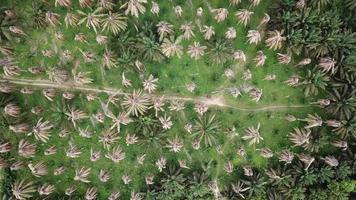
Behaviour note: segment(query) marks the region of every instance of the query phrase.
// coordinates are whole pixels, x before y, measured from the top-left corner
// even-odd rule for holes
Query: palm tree
[[[195,137],[200,141],[204,140],[204,144],[207,146],[212,146],[215,141],[215,135],[216,135],[218,131],[220,126],[218,121],[216,120],[215,115],[207,115],[203,116],[199,116],[197,121],[196,119],[195,122],[192,133],[193,132],[192,136]]]
[[[159,4],[153,1],[152,2],[152,6],[150,11],[152,12],[150,13],[156,14],[158,17],[158,15],[160,11],[160,9]]]
[[[258,27],[258,28],[266,24],[270,21],[270,16],[266,13],[264,13],[264,16],[260,22],[259,26]]]
[[[36,152],[36,145],[34,144],[32,144],[27,141],[23,139],[21,140],[20,141],[18,145],[18,153],[19,155],[24,157],[26,158],[33,157]]]
[[[192,24],[192,22],[187,22],[183,24],[180,27],[180,29],[183,33],[183,38],[187,40],[189,40],[193,37],[195,37],[195,33],[194,35],[193,28],[194,28]]]
[[[69,187],[65,190],[65,194],[68,196],[70,196],[77,190],[76,186],[73,185]]]
[[[115,35],[116,35],[121,31],[127,30],[126,29],[127,25],[126,20],[128,18],[121,16],[121,15],[117,13],[112,13],[110,10],[109,13],[107,16],[107,18],[104,18],[102,22],[103,31],[109,31]]]
[[[308,170],[311,165],[315,160],[315,158],[309,155],[304,154],[300,154],[299,156],[298,154],[298,158],[302,161],[304,165],[304,169],[307,170]]]
[[[100,159],[101,155],[101,151],[94,151],[92,148],[90,151],[90,160],[93,162],[98,161],[96,160]]]
[[[291,61],[291,56],[290,56],[287,54],[285,54],[277,53],[277,58],[279,63],[282,64],[289,64]]]
[[[160,61],[164,59],[164,54],[161,52],[160,45],[153,34],[148,35],[150,36],[145,36],[143,35],[138,39],[139,43],[137,44],[140,52],[143,56],[144,59],[156,61]]]
[[[105,183],[106,182],[109,180],[111,175],[110,176],[110,172],[105,170],[101,169],[99,175],[99,177],[98,175],[100,181]]]
[[[260,4],[261,0],[250,0],[250,1],[253,7],[254,6],[258,6]]]
[[[263,90],[258,88],[256,88],[252,89],[249,93],[249,94],[253,101],[254,100],[256,103],[259,102],[262,96],[263,92]]]
[[[324,57],[326,58],[320,58],[319,61],[318,67],[320,68],[323,73],[327,73],[331,72],[331,74],[334,74],[336,69],[337,63],[334,59],[329,57]]]
[[[188,51],[187,52],[190,56],[192,58],[196,60],[198,59],[205,54],[205,51],[207,47],[205,46],[201,46],[199,42],[194,42],[194,44],[193,45],[189,45],[188,47]]]
[[[252,12],[248,10],[245,9],[242,9],[238,10],[235,14],[235,15],[237,18],[240,24],[243,24],[245,27],[249,21],[251,17],[251,15],[255,12]]]
[[[73,71],[73,75],[74,83],[80,85],[84,85],[89,84],[93,82],[93,79],[89,77],[90,72],[77,72],[77,73]]]
[[[183,12],[183,10],[181,6],[178,5],[174,7],[174,10],[176,17],[181,17]]]
[[[52,173],[56,176],[58,176],[64,173],[65,169],[64,166],[62,166],[54,169],[54,173]]]
[[[80,156],[82,152],[72,143],[70,141],[69,146],[69,147],[66,151],[66,156],[72,158],[76,158]]]
[[[17,118],[20,117],[21,112],[21,108],[20,107],[13,103],[11,103],[7,104],[4,108],[4,114],[9,115],[9,116]]]
[[[261,36],[259,31],[255,30],[249,30],[248,33],[247,38],[248,36],[248,41],[251,45],[253,43],[257,45],[261,40]]]
[[[280,162],[286,162],[284,163],[289,164],[293,161],[294,157],[294,154],[291,152],[287,150],[283,150],[280,154],[278,158]]]
[[[73,124],[75,128],[76,126],[76,121],[81,120],[89,117],[88,116],[84,111],[78,109],[72,108],[68,110],[70,111],[65,113],[65,114],[68,118],[68,120],[72,121],[72,125]]]
[[[206,40],[210,40],[211,37],[215,35],[214,27],[212,26],[208,26],[204,25],[202,31],[204,34],[205,41]]]
[[[135,116],[143,115],[149,107],[150,103],[150,98],[140,90],[134,90],[132,94],[125,95],[124,99],[121,104],[127,111],[127,114],[131,114]]]
[[[113,10],[113,8],[115,5],[115,3],[113,3],[113,0],[99,0],[98,4],[100,8],[101,7],[103,9],[109,10],[109,11]]]
[[[344,151],[347,150],[348,146],[348,145],[347,141],[343,140],[336,140],[330,143],[332,144],[332,145],[336,147],[340,148]]]
[[[0,153],[6,153],[11,151],[11,143],[7,142],[3,143],[1,143],[0,146]]]
[[[54,101],[53,99],[56,95],[56,90],[52,88],[47,88],[49,89],[44,89],[42,92],[43,96],[50,101]]]
[[[144,90],[145,90],[150,94],[154,91],[155,91],[157,87],[156,82],[158,82],[158,78],[154,78],[152,74],[150,74],[148,78],[149,79],[144,80],[143,83]]]
[[[153,107],[155,111],[155,117],[159,116],[158,115],[159,110],[160,111],[164,111],[164,108],[163,108],[165,104],[164,100],[164,96],[160,96],[162,97],[158,97],[152,98],[153,106]]]
[[[320,116],[319,116],[316,114],[313,115],[309,114],[307,115],[309,116],[302,121],[306,121],[307,122],[307,126],[305,126],[306,129],[310,129],[310,128],[322,126],[323,121]]]
[[[324,162],[328,165],[332,167],[335,167],[339,165],[339,161],[333,156],[325,156],[327,157],[323,158]]]
[[[261,141],[259,140],[263,140],[263,138],[261,136],[259,131],[260,127],[260,123],[259,122],[256,128],[252,126],[253,127],[248,127],[245,131],[246,134],[241,138],[244,140],[250,140],[249,145],[256,144],[257,144]]]
[[[224,171],[229,174],[233,172],[233,165],[229,160],[224,166]]]
[[[289,139],[294,145],[295,146],[302,146],[309,143],[311,131],[308,129],[303,129],[295,128],[293,133],[290,133]]]
[[[221,40],[219,40],[215,42],[211,44],[212,43],[209,43],[210,47],[210,51],[208,52],[209,56],[210,59],[214,62],[218,64],[222,64],[226,62],[226,61],[230,59],[232,52],[231,44]]]
[[[117,200],[119,198],[120,192],[117,191],[115,192],[116,191],[112,192],[108,198],[108,200]]]
[[[95,200],[97,196],[97,189],[95,187],[91,187],[89,188],[88,188],[85,195],[85,199],[88,200]]]
[[[229,27],[226,33],[225,34],[225,38],[228,39],[235,39],[236,37],[236,29],[233,27]]]
[[[37,123],[33,128],[31,133],[27,134],[29,135],[33,135],[32,134],[35,136],[36,140],[43,141],[41,142],[47,143],[47,142],[49,139],[50,134],[49,136],[50,131],[53,127],[53,125],[51,125],[49,121],[46,121],[42,122],[42,119],[44,118],[40,118]]]
[[[34,185],[33,187],[33,182],[31,181],[28,182],[24,179],[19,180],[21,181],[17,180],[16,180],[14,184],[11,185],[11,189],[12,193],[15,197],[16,199],[23,200],[28,199],[32,197],[32,192],[33,194],[36,190]]]
[[[239,61],[246,62],[246,57],[245,53],[241,50],[238,50],[234,52],[233,55],[234,60]]]
[[[266,42],[266,46],[271,49],[276,50],[280,49],[282,46],[282,42],[286,40],[286,37],[282,37],[283,31],[281,32],[277,30],[273,30],[275,31],[269,31],[268,33],[268,37],[265,42]]]
[[[60,16],[59,14],[53,12],[47,11],[45,15],[46,15],[46,21],[51,25],[55,27],[56,27],[57,24],[61,24],[59,20]]]
[[[32,163],[28,164],[28,166],[32,174],[37,177],[40,177],[48,174],[48,170],[46,165],[42,162],[44,161],[41,161],[36,164],[34,166]]]
[[[113,52],[107,49],[106,49],[103,55],[102,62],[104,67],[107,67],[109,69],[115,68],[117,67],[116,60],[116,59]]]
[[[162,126],[163,129],[166,130],[170,129],[171,128],[173,124],[171,120],[171,118],[169,115],[167,118],[166,114],[164,117],[159,117],[159,121],[161,122]]]
[[[75,175],[74,180],[76,181],[80,181],[85,183],[89,183],[90,181],[87,179],[90,174],[91,170],[91,168],[87,168],[81,167],[80,169],[76,169],[75,171]]]
[[[125,11],[125,15],[127,15],[129,14],[138,18],[140,14],[144,14],[146,10],[145,6],[142,4],[146,4],[147,2],[147,0],[128,0],[126,3],[121,6],[121,8],[127,7]]]
[[[111,130],[107,130],[102,132],[101,136],[99,136],[99,143],[100,141],[103,145],[105,149],[106,148],[109,149],[111,145],[115,143],[119,139],[121,138],[118,135],[118,133],[114,132]]]
[[[239,4],[240,2],[241,4],[241,0],[229,0],[230,4],[230,5],[235,6]]]
[[[17,66],[15,65],[4,65],[3,68],[4,73],[5,77],[19,76],[22,70]]]
[[[211,12],[215,15],[214,17],[215,21],[216,19],[218,23],[224,21],[227,17],[229,13],[227,9],[225,8],[219,8],[217,9],[212,9]]]
[[[78,25],[79,25],[85,22],[86,23],[86,27],[90,29],[92,27],[96,34],[97,32],[97,28],[99,28],[101,24],[101,17],[105,16],[103,15],[105,14],[98,14],[103,10],[99,7],[93,12],[89,13],[85,13],[82,11],[78,10],[78,13],[84,17],[78,21]]]
[[[265,63],[265,59],[266,61],[267,57],[262,51],[258,51],[256,57],[255,56],[254,60],[256,63],[256,67],[261,66],[263,66]]]
[[[77,26],[77,25],[79,21],[79,17],[75,14],[68,12],[65,17],[64,20],[65,24],[67,28],[70,26]]]
[[[47,183],[46,183],[42,185],[38,188],[38,192],[41,196],[44,195],[42,196],[47,196],[54,192],[55,190],[55,186]]]
[[[71,0],[55,0],[55,4],[56,8],[58,5],[64,7],[68,8],[72,6],[72,4]]]
[[[247,191],[251,188],[249,187],[245,187],[243,183],[239,181],[235,184],[232,184],[231,186],[234,193],[235,193],[240,197],[244,199],[245,197],[242,193]]]
[[[166,168],[166,161],[167,163],[166,158],[162,157],[161,157],[155,162],[155,164],[159,170],[159,172],[163,172],[161,171]]]
[[[177,55],[178,59],[179,58],[182,56],[183,52],[183,47],[180,43],[182,39],[181,37],[178,37],[175,41],[174,38],[171,38],[171,40],[166,38],[164,38],[163,43],[161,45],[162,50],[163,54],[169,58],[170,57]]]
[[[166,147],[171,151],[176,153],[181,151],[181,150],[184,145],[183,140],[181,140],[176,134],[175,138],[171,139],[167,139],[167,143]]]
[[[168,36],[173,34],[174,33],[173,29],[173,25],[165,21],[161,21],[155,26],[157,27],[157,31],[160,37],[159,38],[160,42],[164,38]]]
[[[10,130],[15,133],[24,133],[28,131],[29,129],[29,125],[26,123],[19,123],[21,124],[11,125],[9,126],[9,130]]]
[[[297,75],[293,75],[286,81],[284,82],[288,84],[287,85],[294,87],[298,85],[299,85],[299,83],[300,77]]]
[[[0,92],[2,93],[6,93],[8,94],[12,92],[13,90],[14,92],[15,87],[14,85],[7,83],[0,83]]]
[[[119,163],[121,161],[125,159],[125,152],[123,152],[122,148],[118,146],[114,148],[113,148],[111,153],[106,154],[105,157],[111,160],[115,163]]]
[[[79,0],[79,3],[80,7],[84,8],[88,7],[87,8],[91,7],[92,3],[92,0]]]

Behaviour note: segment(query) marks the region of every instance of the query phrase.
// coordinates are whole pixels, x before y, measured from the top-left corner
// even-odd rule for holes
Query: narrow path
[[[102,88],[86,86],[82,86],[72,83],[56,83],[46,80],[36,80],[16,78],[0,78],[0,83],[10,83],[18,85],[37,87],[46,88],[51,88],[65,90],[73,90],[89,92],[96,93],[105,93],[111,95],[125,95],[130,94],[118,89],[104,87]],[[187,97],[172,95],[164,95],[166,100],[176,100],[189,101],[197,103],[204,103],[210,106],[222,107],[229,108],[241,111],[252,112],[274,111],[283,110],[294,108],[304,108],[314,106],[312,105],[270,105],[261,107],[257,107],[245,108],[236,106],[236,105],[225,103],[223,97],[210,97],[212,98],[204,97]]]

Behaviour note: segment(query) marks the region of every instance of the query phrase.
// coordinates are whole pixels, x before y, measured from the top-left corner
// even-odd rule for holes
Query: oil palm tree
[[[242,182],[238,181],[236,184],[232,184],[231,186],[234,193],[239,196],[239,197],[244,199],[246,197],[243,194],[243,192],[245,192],[249,190],[251,188],[249,187],[245,187],[245,186]]]
[[[24,179],[20,179],[22,180],[16,180],[14,184],[11,185],[11,189],[12,193],[16,199],[22,200],[31,198],[33,196],[32,192],[33,193],[36,191],[35,186],[34,186],[32,181],[27,181]]]
[[[9,103],[4,107],[4,111],[3,109],[5,115],[6,115],[16,118],[20,117],[21,112],[21,108],[17,105],[13,103]]]
[[[95,200],[97,196],[97,189],[95,187],[91,187],[87,189],[85,195],[85,200]]]
[[[200,141],[204,140],[204,144],[207,146],[212,146],[215,142],[215,137],[220,127],[219,122],[216,120],[215,115],[206,115],[202,116],[199,116],[197,120],[195,120],[195,122],[193,126],[193,132],[192,136],[197,138]]]
[[[88,8],[92,6],[92,2],[93,4],[92,0],[79,0],[79,3],[80,7],[84,8]]]
[[[262,52],[264,51],[258,51],[256,57],[254,59],[255,64],[256,62],[256,67],[263,66],[265,63],[266,58],[267,60],[267,56]]]
[[[76,15],[76,14],[68,12],[65,17],[64,20],[65,24],[67,28],[70,26],[72,27],[77,26],[77,25],[79,21],[79,16]]]
[[[129,14],[136,17],[137,18],[138,18],[140,14],[144,14],[146,10],[145,6],[143,5],[147,3],[147,0],[129,0],[121,6],[121,8],[125,8],[126,6],[125,15],[127,15]]]
[[[106,49],[104,53],[102,58],[102,62],[103,66],[109,69],[116,68],[117,66],[116,62],[116,58],[113,52],[107,49]]]
[[[166,114],[164,117],[159,117],[159,122],[160,120],[163,129],[166,130],[170,129],[172,127],[173,123],[171,120],[171,118],[169,115],[167,118]]]
[[[309,129],[314,127],[318,127],[322,126],[323,121],[320,116],[316,114],[312,115],[313,114],[308,114],[308,117],[302,120],[307,122],[307,126],[304,127],[307,129]]]
[[[286,162],[284,163],[289,164],[293,161],[294,157],[294,154],[291,152],[287,150],[283,150],[280,152],[280,156],[279,154],[278,158],[280,162]]]
[[[28,166],[32,174],[36,177],[40,177],[48,174],[48,169],[46,165],[45,165],[43,161],[41,161],[35,164],[29,163]]]
[[[131,114],[135,116],[143,115],[149,107],[150,103],[151,105],[150,98],[140,90],[134,90],[132,94],[125,95],[124,99],[121,104],[127,111],[127,114]]]
[[[282,36],[283,35],[283,31],[281,32],[277,30],[273,30],[275,31],[269,31],[268,33],[268,37],[265,42],[266,42],[266,46],[271,49],[276,50],[280,49],[282,46],[282,42],[286,40],[286,37]]]
[[[63,7],[70,8],[72,5],[72,1],[70,0],[55,0],[55,4],[56,8],[58,5]]]
[[[168,58],[176,55],[179,59],[183,54],[183,46],[180,44],[182,39],[183,38],[179,37],[178,38],[174,40],[174,38],[169,39],[165,38],[164,39],[162,45],[161,43],[162,52],[164,55],[168,57]]]
[[[126,30],[127,26],[126,19],[128,18],[121,16],[121,15],[117,13],[112,13],[110,10],[108,14],[102,21],[102,30],[104,31],[108,31],[116,35],[121,31],[122,31]]]
[[[208,48],[205,46],[201,46],[199,42],[194,42],[194,44],[193,45],[189,45],[188,47],[188,51],[187,52],[190,56],[192,58],[196,60],[198,59],[205,54],[205,50]]]
[[[228,39],[235,39],[236,37],[236,29],[233,27],[229,27],[227,31],[225,33],[225,38]]]
[[[263,138],[261,136],[259,131],[260,127],[260,123],[259,122],[256,128],[252,126],[247,128],[245,131],[245,135],[241,138],[244,140],[250,140],[249,145],[257,144],[261,141],[259,140],[263,140]]]
[[[104,148],[109,149],[112,144],[113,144],[119,140],[120,138],[118,135],[118,133],[114,132],[111,130],[107,130],[102,132],[101,136],[99,136],[99,142],[101,142],[103,144]]]
[[[329,57],[322,57],[324,58],[320,58],[319,61],[318,67],[320,68],[323,73],[329,73],[334,74],[337,66],[337,62],[333,58]]]
[[[277,58],[279,63],[282,64],[289,64],[291,61],[291,56],[287,54],[285,54],[277,53]]]
[[[152,5],[151,10],[150,10],[152,14],[154,14],[158,16],[158,15],[160,11],[160,9],[159,4],[154,1],[152,1]]]
[[[230,5],[235,6],[239,4],[240,2],[241,4],[241,0],[229,0],[230,4]]]

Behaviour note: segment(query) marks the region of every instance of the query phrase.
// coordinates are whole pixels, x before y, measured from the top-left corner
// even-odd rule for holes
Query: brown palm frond
[[[103,45],[107,44],[108,40],[108,37],[106,36],[101,35],[97,35],[96,38],[97,43],[101,45]]]
[[[300,154],[299,156],[298,154],[298,159],[299,157],[300,161],[302,161],[304,165],[304,169],[307,170],[308,170],[308,169],[315,160],[315,158],[311,156],[304,154]]]
[[[336,69],[337,65],[336,66],[337,63],[335,59],[330,57],[326,57],[324,58],[320,58],[319,61],[318,67],[320,68],[322,72],[327,73],[331,72],[331,74],[334,74]]]
[[[271,149],[267,148],[262,148],[261,150],[260,148],[261,156],[265,158],[269,158],[273,157],[273,153]]]
[[[287,54],[285,54],[277,53],[277,58],[279,63],[282,64],[289,64],[291,61],[291,56]]]
[[[160,9],[159,4],[153,1],[152,0],[152,5],[151,10],[150,10],[152,14],[158,15],[160,11]]]
[[[80,7],[84,8],[88,8],[92,6],[92,2],[93,4],[92,0],[79,0],[79,3]]]
[[[177,55],[178,59],[179,58],[183,55],[183,46],[179,43],[181,43],[181,39],[179,36],[177,39],[171,38],[172,39],[165,38],[164,37],[163,42],[161,45],[162,53],[169,58],[170,57]]]
[[[99,1],[98,3],[101,8],[108,10],[110,10],[110,11],[114,8],[115,4],[113,1],[114,0],[99,0]]]
[[[225,33],[225,38],[228,39],[235,39],[237,35],[236,30],[234,27],[229,27],[227,31]]]
[[[165,114],[164,117],[159,117],[159,122],[160,120],[163,129],[166,130],[170,129],[172,127],[173,123],[171,120],[171,118],[169,115],[168,118]]]
[[[49,89],[44,89],[42,92],[43,96],[50,101],[54,101],[54,99],[53,99],[56,95],[56,90],[52,88],[47,88]]]
[[[181,17],[183,12],[183,10],[181,6],[178,5],[174,7],[174,10],[176,17]]]
[[[306,129],[310,129],[310,128],[322,126],[323,121],[320,116],[316,114],[312,115],[313,114],[309,114],[307,115],[309,116],[302,121],[306,121],[307,122],[307,126],[305,126]]]
[[[18,161],[14,162],[10,167],[11,172],[12,171],[16,171],[24,168],[25,166],[25,162],[23,161]]]
[[[325,156],[327,157],[323,158],[324,162],[328,165],[332,167],[335,167],[339,165],[339,161],[333,156]]]
[[[137,138],[136,134],[130,135],[132,134],[127,134],[126,138],[126,142],[127,146],[132,145],[138,142],[138,136]]]
[[[199,115],[203,115],[204,113],[208,111],[208,105],[204,103],[200,102],[201,103],[196,103],[194,109]]]
[[[61,24],[59,20],[60,16],[58,13],[54,13],[54,12],[47,11],[45,15],[46,15],[46,19],[47,23],[51,24],[50,25],[55,27],[56,26],[59,24]]]
[[[74,80],[74,82],[79,85],[84,85],[89,84],[93,82],[93,79],[89,77],[90,72],[77,72],[79,73],[75,73],[73,74]]]
[[[90,160],[93,162],[97,161],[101,156],[101,152],[99,151],[94,151],[92,148],[90,151]]]
[[[52,173],[56,176],[58,176],[64,173],[65,169],[64,166],[60,166],[62,167],[57,167],[59,168],[54,169],[54,173]]]
[[[68,110],[70,111],[65,113],[66,116],[67,114],[68,120],[72,121],[73,124],[76,128],[76,121],[81,120],[89,117],[88,116],[84,111],[78,109],[72,108]]]

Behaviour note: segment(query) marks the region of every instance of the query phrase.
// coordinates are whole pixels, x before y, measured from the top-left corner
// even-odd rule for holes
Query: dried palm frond
[[[161,40],[166,37],[173,34],[174,33],[173,29],[173,25],[165,21],[161,21],[155,26],[157,27],[157,31],[160,37],[160,41]]]
[[[181,17],[183,12],[183,10],[181,6],[178,5],[174,7],[174,10],[176,17]]]
[[[78,72],[73,74],[74,78],[74,82],[79,85],[84,85],[89,84],[93,82],[93,79],[89,77],[90,72]]]
[[[58,5],[64,7],[68,8],[72,6],[72,1],[70,0],[55,0],[55,4],[56,8]]]
[[[85,200],[95,200],[97,196],[97,189],[95,187],[91,187],[87,189],[85,196]]]
[[[86,183],[87,183],[91,182],[87,179],[90,174],[91,170],[91,168],[87,168],[83,167],[79,169],[76,169],[75,174],[74,180],[76,181],[80,181]]]
[[[0,92],[3,93],[8,93],[6,94],[13,92],[15,88],[15,86],[11,84],[7,83],[0,83]]]
[[[237,35],[236,30],[234,27],[229,27],[225,34],[225,38],[228,39],[235,39],[236,37],[236,33]]]
[[[61,167],[59,167],[55,169],[54,170],[54,175],[57,176],[58,176],[64,173],[65,169],[62,165]]]
[[[66,151],[66,156],[70,158],[75,158],[80,157],[81,153],[82,153],[73,143],[69,143],[69,147]]]
[[[263,94],[263,90],[258,88],[256,88],[252,89],[249,93],[249,94],[253,101],[254,100],[255,102],[259,102]]]
[[[208,105],[204,103],[200,102],[200,103],[195,104],[194,110],[200,115],[202,115],[206,112],[208,111]]]
[[[245,53],[241,50],[238,50],[234,52],[233,55],[234,60],[239,61],[246,62],[246,57]]]
[[[322,126],[323,121],[319,115],[315,114],[314,115],[308,114],[308,117],[303,120],[306,121],[308,123],[307,126],[304,127],[307,129],[309,129],[315,127]]]
[[[136,134],[130,135],[131,134],[127,134],[126,138],[126,142],[127,146],[132,145],[138,142],[138,136],[137,138]]]
[[[67,114],[68,120],[72,121],[73,124],[76,128],[76,121],[81,120],[89,117],[88,116],[84,111],[78,109],[72,108],[68,110],[70,111],[65,113],[66,116]]]
[[[262,148],[261,150],[260,148],[261,156],[265,158],[269,158],[273,157],[273,153],[271,149],[267,148]]]
[[[23,133],[28,132],[29,128],[29,125],[26,123],[19,123],[21,124],[11,125],[9,126],[9,130],[13,131],[15,133]]]
[[[32,174],[37,177],[40,177],[48,174],[48,169],[46,165],[45,165],[43,161],[41,161],[36,164],[31,164],[33,163],[28,164],[28,166]]]
[[[42,119],[41,117],[33,128],[31,133],[27,134],[30,135],[34,135],[36,140],[43,141],[41,142],[47,143],[47,141],[49,140],[50,134],[49,136],[50,131],[53,127],[53,125],[51,125],[49,121],[46,121],[42,122],[43,117]]]
[[[99,7],[93,12],[89,13],[85,13],[81,11],[78,11],[79,14],[83,16],[83,18],[78,21],[78,25],[79,25],[85,22],[87,28],[92,28],[97,34],[97,28],[100,28],[101,23],[102,19],[101,18],[105,15],[103,14],[98,14],[103,10]]]
[[[80,7],[84,8],[88,8],[92,6],[92,2],[93,4],[92,0],[79,0],[79,3]]]
[[[279,63],[282,64],[289,64],[291,61],[291,56],[287,54],[285,54],[277,53],[277,58]]]
[[[235,6],[239,4],[240,2],[241,4],[241,0],[229,0],[230,4],[230,5]]]
[[[17,66],[15,65],[7,65],[3,66],[3,69],[5,77],[19,76],[22,70]]]
[[[257,27],[260,27],[267,24],[270,20],[270,16],[266,13],[264,13],[264,16],[260,22],[259,26]]]
[[[208,26],[204,25],[203,28],[202,32],[204,33],[204,39],[206,40],[210,40],[211,37],[215,35],[214,27],[212,26]]]
[[[177,137],[179,136],[176,136],[172,139],[167,139],[167,143],[166,147],[170,150],[169,151],[177,153],[178,152],[180,152],[184,145],[183,140],[179,138]]]
[[[77,189],[75,188],[77,187],[73,185],[73,186],[68,187],[65,191],[65,193],[67,196],[71,196]]]
[[[116,58],[113,52],[107,49],[106,49],[103,55],[102,62],[103,66],[109,68],[107,69],[115,68],[117,67],[116,62]]]
[[[92,148],[90,151],[90,160],[93,162],[97,161],[101,156],[101,152],[99,151],[94,151]]]
[[[54,99],[53,99],[56,95],[56,90],[52,88],[47,88],[49,89],[44,89],[42,92],[43,96],[50,101],[54,101]]]
[[[225,172],[229,174],[233,172],[233,164],[229,161],[223,165],[225,166],[223,167]]]
[[[3,143],[0,143],[0,153],[6,153],[11,151],[11,143],[7,142]]]
[[[98,3],[101,8],[108,10],[110,10],[110,11],[114,8],[115,4],[113,1],[114,0],[99,0],[99,1]]]
[[[185,107],[184,102],[185,101],[177,100],[172,100],[170,103],[169,110],[172,111],[178,111],[176,112],[184,110]]]
[[[253,176],[253,171],[251,166],[245,166],[243,167],[244,175],[249,177]]]
[[[14,184],[11,184],[11,189],[12,193],[16,199],[22,200],[31,198],[33,196],[32,193],[34,193],[36,191],[35,187],[31,181],[27,181],[24,179],[19,180],[21,181],[17,180],[16,180]]]
[[[336,140],[330,143],[332,144],[332,145],[336,147],[340,148],[345,151],[346,149],[347,151],[348,145],[347,141],[343,140]]]
[[[40,196],[41,195],[42,197],[42,195],[46,196],[49,195],[55,191],[55,186],[47,183],[44,184],[38,188],[38,192]]]
[[[146,154],[142,154],[142,155],[136,157],[137,163],[141,165],[143,165],[144,161],[146,157]]]
[[[261,0],[250,0],[252,6],[258,6],[260,4]]]
[[[192,148],[195,150],[201,149],[200,148],[200,140],[197,138],[193,140],[192,144]]]
[[[194,83],[188,83],[185,85],[187,90],[190,92],[194,92],[197,87],[198,86]]]
[[[97,35],[96,38],[97,43],[101,45],[103,45],[107,44],[108,40],[108,37],[106,36],[101,35]]]
[[[187,164],[186,160],[179,160],[181,159],[178,160],[180,168],[189,169],[191,168],[187,166]]]
[[[243,199],[245,199],[245,197],[242,193],[247,191],[251,188],[249,187],[245,187],[243,183],[239,181],[238,180],[237,184],[233,184],[231,185],[233,192],[237,194],[237,195]]]
[[[47,11],[46,14],[46,21],[51,25],[55,27],[56,26],[59,24],[61,24],[59,20],[60,16],[58,13],[54,13],[54,12]]]
[[[132,180],[130,176],[126,174],[125,173],[122,177],[122,181],[123,181],[125,185],[129,184]]]
[[[106,154],[105,157],[111,160],[115,163],[119,163],[121,161],[125,159],[125,152],[123,152],[122,148],[118,146],[114,148],[113,148],[111,152],[111,153]]]
[[[290,133],[289,139],[294,145],[295,146],[302,146],[309,143],[311,131],[308,129],[303,129],[295,128],[293,133]]]
[[[167,130],[171,128],[173,124],[171,120],[171,118],[169,115],[167,118],[166,114],[164,117],[159,117],[159,121],[160,121],[164,130]]]
[[[336,69],[337,63],[335,59],[334,58],[326,57],[324,58],[320,58],[319,61],[318,67],[320,68],[322,72],[327,73],[331,72],[331,74],[334,74]]]
[[[14,26],[9,26],[9,31],[14,34],[23,36],[27,35],[20,27]]]
[[[165,104],[164,100],[164,96],[160,96],[162,97],[158,97],[152,98],[153,107],[155,111],[155,115],[156,117],[158,116],[158,112],[160,111],[164,111],[164,108],[163,108]]]
[[[309,58],[305,58],[298,63],[297,64],[296,66],[298,67],[299,66],[305,66],[310,64],[311,63],[311,59]]]
[[[332,167],[335,167],[339,165],[339,161],[333,156],[327,156],[323,159],[326,164]]]
[[[16,171],[24,168],[25,164],[23,161],[18,161],[14,162],[10,167],[11,172],[12,171]]]
[[[18,145],[18,153],[19,155],[24,157],[26,158],[33,157],[36,152],[36,145],[34,144],[32,144],[27,141],[23,139],[21,140],[20,141]]]
[[[292,86],[290,87],[294,87],[298,85],[299,83],[300,77],[297,75],[293,75],[286,81],[284,82],[288,84],[286,85]]]
[[[152,2],[152,6],[150,12],[151,10],[151,13],[158,15],[160,11],[160,9],[159,4],[153,1]]]
[[[276,78],[277,78],[275,74],[267,74],[263,80],[270,81],[276,80]]]
[[[315,158],[305,154],[302,154],[298,155],[298,156],[300,160],[301,161],[302,161],[304,165],[304,169],[307,170],[308,170],[308,169],[315,160]]]
[[[284,163],[289,164],[293,161],[294,157],[293,153],[287,150],[283,150],[280,154],[278,158],[280,162],[286,162]]]
[[[145,182],[147,185],[151,185],[154,184],[153,179],[154,179],[154,175],[150,174],[145,177]]]

